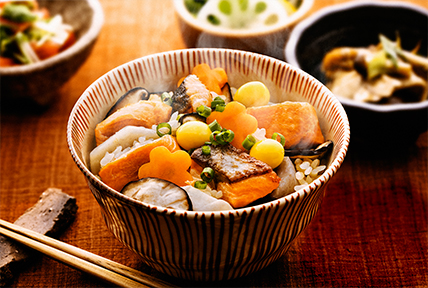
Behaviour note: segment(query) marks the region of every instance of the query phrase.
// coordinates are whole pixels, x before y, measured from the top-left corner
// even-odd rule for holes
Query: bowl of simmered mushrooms
[[[388,147],[397,147],[414,143],[418,139],[419,135],[427,130],[428,114],[427,85],[428,61],[427,57],[428,9],[403,2],[362,2],[358,1],[327,7],[312,15],[297,25],[291,34],[285,50],[285,57],[287,61],[314,76],[325,84],[338,98],[347,112],[352,130],[353,142],[370,149],[376,146],[377,150]]]

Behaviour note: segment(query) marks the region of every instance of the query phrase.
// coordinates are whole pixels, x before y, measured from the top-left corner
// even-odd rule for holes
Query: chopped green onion
[[[224,129],[223,131],[215,131],[210,135],[210,139],[213,144],[216,145],[225,145],[233,141],[234,137],[234,133],[233,131]]]
[[[156,128],[156,132],[159,137],[161,137],[165,135],[171,135],[172,131],[172,129],[169,123],[159,123]]]
[[[274,134],[273,132],[272,139],[277,140],[278,135],[280,137],[280,141],[279,141],[283,147],[285,144],[285,138],[282,134],[278,133],[275,132]]]
[[[211,113],[211,109],[208,107],[204,105],[199,105],[201,106],[197,107],[196,112],[201,116],[207,118]]]
[[[202,172],[200,176],[201,176],[201,178],[204,182],[209,183],[214,179],[215,173],[213,169],[209,167],[205,167]]]
[[[218,111],[216,108],[217,105],[225,105],[225,101],[219,96],[215,97],[211,103],[211,109]]]
[[[161,96],[161,98],[162,102],[170,106],[172,105],[172,99],[171,95],[167,92],[163,92]]]
[[[214,120],[213,122],[208,125],[210,129],[212,132],[217,131],[221,131],[222,129],[221,125],[216,121],[218,120]]]
[[[203,181],[196,181],[194,185],[195,188],[200,189],[205,189],[207,187],[207,183]]]
[[[256,139],[253,135],[248,135],[244,140],[242,143],[242,146],[247,150],[251,150],[252,146],[256,143],[257,140]]]
[[[215,111],[222,112],[225,110],[226,104],[220,104],[216,105]]]
[[[231,130],[226,130],[222,132],[218,135],[227,143],[229,143],[233,141],[234,137],[235,136],[233,131]]]
[[[190,155],[194,152],[195,148],[192,148],[188,150],[187,153]]]
[[[205,145],[201,147],[202,153],[204,155],[210,155],[211,151],[211,150],[210,146]]]
[[[216,136],[221,132],[219,131],[213,131],[213,132],[210,136],[210,141],[213,145],[217,145],[219,144],[216,140]]]

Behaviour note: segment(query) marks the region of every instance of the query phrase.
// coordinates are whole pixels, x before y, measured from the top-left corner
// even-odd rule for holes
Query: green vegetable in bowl
[[[191,0],[184,0],[185,5],[190,13],[191,13],[198,19],[213,26],[224,27],[234,29],[258,29],[261,27],[275,25],[296,11],[301,1],[277,0]]]
[[[39,8],[37,1],[8,1],[0,1],[0,67],[7,67],[24,64],[32,64],[53,56],[68,48],[75,42],[75,37],[72,26],[63,23],[62,15],[57,15],[51,17],[48,10],[44,8]]]
[[[196,16],[199,11],[208,0],[184,0],[184,3],[189,12],[195,15]]]

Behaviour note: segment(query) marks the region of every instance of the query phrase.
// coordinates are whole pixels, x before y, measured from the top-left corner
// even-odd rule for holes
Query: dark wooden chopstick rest
[[[56,188],[49,188],[42,193],[37,203],[29,209],[13,223],[17,225],[51,237],[57,237],[64,231],[75,218],[78,207],[75,198],[67,194]],[[0,286],[5,286],[13,280],[14,275],[18,272],[18,268],[27,262],[36,252],[14,241],[0,235]]]

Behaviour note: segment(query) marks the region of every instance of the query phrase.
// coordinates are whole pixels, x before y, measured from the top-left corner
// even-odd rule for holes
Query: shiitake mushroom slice
[[[189,113],[181,115],[179,119],[180,126],[187,122],[191,121],[195,121],[206,122],[206,118],[200,115],[196,112],[192,112],[194,113]]]
[[[226,97],[225,102],[226,104],[233,101],[233,98],[230,86],[228,82],[223,86],[222,90],[223,96],[225,96]]]
[[[151,205],[179,210],[193,210],[192,203],[188,194],[184,189],[169,181],[157,178],[148,177],[129,183],[120,191],[125,195],[137,200]]]
[[[284,150],[284,156],[287,156],[291,158],[307,158],[311,159],[316,158],[321,158],[323,157],[332,150],[333,146],[333,142],[329,140],[321,144],[314,149],[288,149]]]
[[[116,102],[108,112],[106,116],[106,118],[118,110],[130,104],[132,104],[136,103],[141,100],[148,100],[150,96],[149,90],[148,92],[147,89],[140,87],[136,87],[129,90],[119,98]]]

